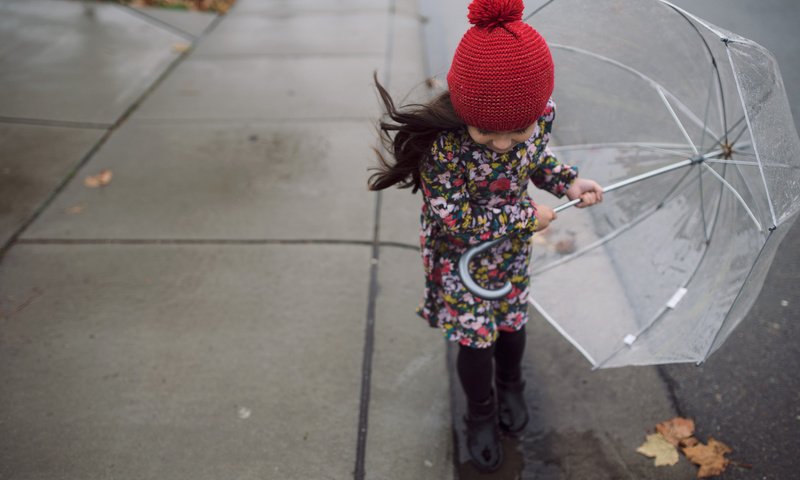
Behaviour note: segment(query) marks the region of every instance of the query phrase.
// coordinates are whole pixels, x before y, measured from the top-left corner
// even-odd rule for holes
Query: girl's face
[[[467,129],[470,136],[474,142],[485,146],[497,153],[502,154],[511,151],[517,144],[525,142],[531,137],[536,126],[535,122],[525,128],[512,131],[496,132],[483,130],[477,127],[468,125]]]

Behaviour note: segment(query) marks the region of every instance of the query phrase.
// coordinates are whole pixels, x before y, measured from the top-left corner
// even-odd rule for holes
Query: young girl
[[[581,198],[580,208],[602,201],[602,188],[594,181],[577,178],[577,169],[558,162],[547,146],[556,109],[551,97],[554,80],[553,62],[545,40],[522,20],[522,0],[474,0],[469,7],[469,19],[473,26],[464,35],[456,51],[447,78],[449,90],[426,105],[411,105],[398,110],[386,90],[375,80],[388,116],[393,122],[380,122],[384,143],[396,160],[393,164],[380,156],[381,168],[370,179],[370,189],[379,190],[395,185],[423,190],[421,244],[426,283],[425,298],[417,313],[459,345],[457,371],[467,399],[467,446],[472,461],[481,471],[496,471],[503,459],[498,426],[509,433],[521,433],[528,421],[520,366],[525,344],[525,325],[528,320],[529,250],[531,236],[557,218],[551,207],[534,204],[527,193],[528,180],[558,197]],[[458,259],[468,248],[501,237],[503,242],[482,255],[471,276],[485,288],[496,288],[509,280],[514,288],[504,299],[490,301],[476,297],[466,289],[457,272]]]

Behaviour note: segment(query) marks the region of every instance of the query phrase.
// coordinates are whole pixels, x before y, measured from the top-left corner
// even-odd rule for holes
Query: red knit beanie
[[[522,19],[524,7],[522,0],[474,0],[469,6],[469,22],[474,25],[463,36],[456,50],[447,79],[453,105],[457,114],[469,125],[491,131],[510,131],[530,126],[543,112],[554,88],[554,66],[548,46],[542,36]]]

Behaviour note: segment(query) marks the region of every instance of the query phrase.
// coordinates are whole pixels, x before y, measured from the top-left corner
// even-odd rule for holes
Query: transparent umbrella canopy
[[[562,162],[579,166],[581,175],[606,185],[622,184],[601,203],[588,209],[563,211],[549,229],[535,236],[532,252],[530,301],[596,368],[703,361],[721,346],[755,301],[778,245],[800,210],[800,145],[776,61],[768,51],[756,43],[708,23],[667,2],[656,0],[552,0],[525,19],[548,40],[556,67],[556,115],[551,146]],[[552,204],[554,199],[532,189],[531,194],[539,202]]]

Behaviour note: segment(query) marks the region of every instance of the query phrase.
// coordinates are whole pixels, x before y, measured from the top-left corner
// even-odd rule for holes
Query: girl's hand
[[[546,228],[551,222],[557,218],[555,211],[550,207],[546,205],[536,205],[536,217],[538,224],[536,230],[537,232],[542,230]]]
[[[574,200],[580,198],[581,202],[576,205],[577,208],[583,208],[602,202],[603,196],[603,189],[597,182],[587,179],[577,178],[572,184],[565,194],[570,200]]]

